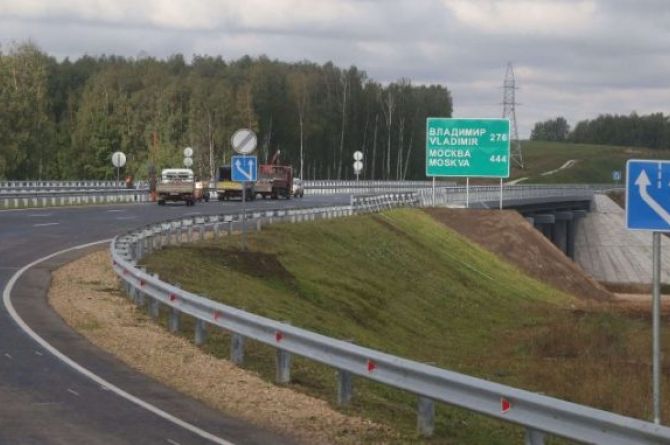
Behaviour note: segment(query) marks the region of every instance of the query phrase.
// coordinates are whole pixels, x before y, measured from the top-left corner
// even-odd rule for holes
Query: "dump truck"
[[[219,166],[216,188],[216,193],[218,201],[226,200],[237,197],[242,198],[242,185],[244,184],[246,200],[253,200],[255,195],[254,186],[253,182],[240,182],[232,180],[231,171],[231,165],[225,165],[220,167]]]
[[[195,195],[195,183],[193,171],[191,169],[180,168],[162,169],[160,181],[157,185],[156,190],[158,198],[157,200],[159,205],[164,205],[168,201],[185,201],[187,206],[193,206],[196,200]]]
[[[291,166],[285,165],[280,165],[279,160],[280,151],[278,150],[267,164],[260,165],[259,170],[259,177],[255,187],[255,193],[259,194],[264,198],[270,197],[276,199],[281,196],[289,200],[292,194],[293,182],[293,171]]]

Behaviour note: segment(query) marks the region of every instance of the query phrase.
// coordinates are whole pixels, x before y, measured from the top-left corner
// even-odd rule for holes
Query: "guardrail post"
[[[228,225],[228,236],[231,236],[233,232],[233,221],[231,220]]]
[[[525,445],[544,445],[545,441],[544,442],[545,435],[543,432],[527,428],[525,434]]]
[[[203,320],[197,319],[196,318],[195,329],[195,340],[194,340],[196,345],[201,345],[205,342],[206,336],[205,322]]]
[[[345,406],[349,404],[352,398],[353,388],[353,377],[351,373],[345,370],[337,369],[337,403],[341,406]]]
[[[425,437],[429,437],[433,435],[434,431],[434,420],[435,414],[434,401],[426,397],[420,396],[418,397],[417,412],[417,427],[419,434]]]
[[[281,384],[286,384],[290,383],[290,370],[291,356],[290,352],[279,349],[277,349],[276,358],[276,383]]]
[[[261,230],[262,224],[261,219],[260,217],[258,220],[257,218],[256,225],[256,229],[259,233]]]
[[[199,226],[200,238],[201,241],[205,239],[205,228],[204,224]]]
[[[173,333],[179,331],[180,325],[180,314],[179,310],[173,307],[171,310],[168,323],[168,327],[169,331]]]
[[[231,355],[230,357],[232,362],[237,365],[242,365],[244,358],[244,338],[241,334],[233,333],[231,339]]]
[[[193,227],[192,225],[189,225],[187,231],[187,242],[191,243],[193,241],[192,237]]]
[[[150,298],[149,305],[149,314],[152,319],[158,319],[160,312],[160,304],[158,300],[153,298]]]

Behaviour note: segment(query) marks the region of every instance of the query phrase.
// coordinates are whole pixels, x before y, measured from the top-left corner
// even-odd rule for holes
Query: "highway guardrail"
[[[5,209],[50,207],[63,206],[68,206],[92,204],[115,203],[144,202],[149,201],[149,196],[147,191],[132,189],[97,189],[95,190],[76,190],[22,193],[24,192],[0,194],[0,208]]]
[[[111,244],[113,268],[125,287],[128,294],[137,304],[146,304],[152,316],[157,319],[161,305],[170,309],[169,330],[175,331],[179,329],[181,315],[195,318],[195,341],[197,345],[205,341],[206,325],[231,332],[231,360],[238,365],[244,360],[244,340],[257,341],[274,347],[276,352],[276,381],[281,384],[290,382],[291,355],[295,354],[337,369],[337,401],[344,406],[352,397],[352,376],[365,378],[409,392],[417,396],[418,430],[424,436],[432,435],[434,427],[434,403],[438,402],[460,407],[504,421],[520,425],[526,429],[526,444],[543,444],[546,436],[557,436],[591,444],[670,444],[670,428],[663,426],[461,374],[329,337],[250,313],[203,297],[162,281],[136,264],[143,256],[165,246],[231,234],[242,225],[242,216],[238,214],[188,217],[142,227],[114,239]],[[373,197],[355,197],[349,206],[249,212],[247,225],[260,231],[264,225],[279,222],[295,222],[342,217],[395,207],[422,205],[420,195],[414,192]]]

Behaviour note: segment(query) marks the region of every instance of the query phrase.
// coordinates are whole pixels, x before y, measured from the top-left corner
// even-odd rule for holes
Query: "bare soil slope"
[[[425,209],[432,217],[521,269],[531,276],[558,289],[584,299],[609,300],[613,298],[612,294],[587,274],[539,232],[532,227],[521,215],[514,211],[459,209],[439,209]]]

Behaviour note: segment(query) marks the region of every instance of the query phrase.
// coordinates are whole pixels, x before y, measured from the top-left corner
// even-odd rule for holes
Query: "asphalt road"
[[[17,312],[30,328],[61,352],[114,385],[179,419],[172,422],[127,400],[76,371],[46,350],[22,330],[10,316],[5,306],[0,307],[0,445],[37,444],[170,444],[174,445],[219,443],[250,444],[292,444],[293,440],[236,419],[230,418],[196,401],[182,395],[126,367],[105,352],[98,350],[64,324],[48,305],[45,296],[52,270],[86,252],[77,250],[43,262],[27,270],[17,282],[11,294],[12,302]],[[75,246],[110,238],[128,229],[180,216],[200,214],[237,213],[241,207],[240,202],[211,202],[189,207],[182,205],[131,204],[125,205],[9,211],[0,211],[0,287],[4,290],[11,277],[24,266],[53,253]],[[268,209],[343,204],[348,203],[348,196],[335,195],[286,201],[258,201],[247,203],[249,209]],[[188,423],[212,435],[209,439],[183,426],[180,422]]]

